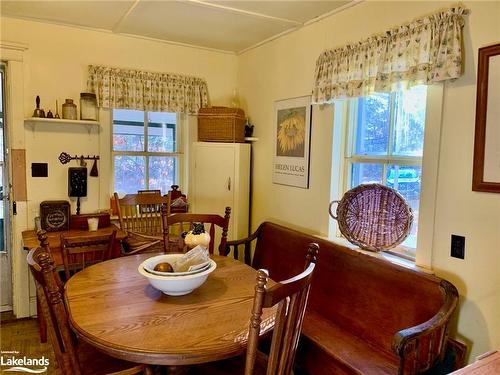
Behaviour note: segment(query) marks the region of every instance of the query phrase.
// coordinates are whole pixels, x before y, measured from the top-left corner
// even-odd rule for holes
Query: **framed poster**
[[[476,107],[476,115],[472,190],[485,192],[500,193],[500,79],[500,43],[479,49]]]
[[[275,102],[274,156],[273,159],[273,183],[309,189],[309,165],[310,143],[311,119],[311,96],[304,96]]]

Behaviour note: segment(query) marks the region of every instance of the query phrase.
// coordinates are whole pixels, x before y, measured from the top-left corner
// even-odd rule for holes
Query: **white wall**
[[[260,140],[254,144],[254,159],[252,228],[267,219],[288,223],[327,236],[329,219],[327,209],[330,197],[333,114],[331,106],[313,108],[313,116],[311,150],[310,186],[308,190],[271,184],[273,149],[274,101],[310,94],[316,59],[323,50],[363,39],[371,35],[453,4],[440,2],[365,2],[240,55],[238,63],[238,88],[245,108],[255,126],[255,135]],[[471,192],[471,183],[475,109],[477,48],[500,41],[500,2],[471,2],[464,5],[472,11],[466,16],[465,37],[465,75],[454,82],[445,84],[444,95],[435,226],[432,265],[437,274],[451,280],[457,287],[461,295],[460,313],[457,324],[458,338],[466,342],[471,350],[472,357],[493,348],[500,348],[500,218],[500,194]],[[450,257],[450,237],[452,233],[466,236],[466,259],[461,261]]]
[[[86,127],[64,124],[44,124],[33,128],[24,124],[23,117],[31,117],[35,104],[35,95],[40,95],[42,109],[55,111],[55,100],[59,100],[59,109],[65,98],[73,98],[79,107],[79,95],[86,90],[88,64],[100,64],[110,66],[193,75],[206,79],[211,102],[216,105],[229,105],[232,92],[236,86],[237,60],[235,55],[181,46],[100,32],[2,17],[0,40],[25,44],[27,49],[23,54],[23,100],[9,109],[25,115],[18,116],[9,124],[12,134],[10,148],[26,149],[28,196],[28,204],[20,203],[15,223],[14,237],[19,239],[21,230],[34,227],[33,218],[38,215],[40,202],[44,200],[67,200],[67,166],[79,166],[75,161],[65,165],[60,164],[57,158],[62,151],[73,154],[98,155],[102,158],[98,164],[99,178],[89,177],[87,198],[82,199],[82,213],[109,208],[109,198],[112,191],[111,183],[110,132],[110,111],[100,111],[101,129],[93,128],[89,134]],[[28,278],[24,260],[19,258],[15,266],[15,273],[19,290],[23,290]],[[31,162],[48,162],[49,178],[31,178]],[[27,308],[18,307],[19,318],[27,314]],[[195,136],[196,121],[191,118],[189,124]],[[75,199],[71,199],[73,214],[76,209]],[[17,240],[14,245],[17,252],[20,245]],[[25,297],[15,300],[27,303]],[[90,171],[92,163],[87,165]],[[14,253],[20,257],[26,256]]]

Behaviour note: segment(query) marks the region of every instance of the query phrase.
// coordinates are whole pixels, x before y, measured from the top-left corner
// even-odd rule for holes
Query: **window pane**
[[[176,113],[148,112],[148,148],[150,152],[176,152]]]
[[[116,109],[113,112],[113,151],[144,151],[144,111]]]
[[[125,193],[137,193],[138,190],[146,189],[145,178],[145,157],[141,156],[114,156],[114,188],[116,192]]]
[[[368,97],[358,99],[358,103],[357,124],[355,137],[355,154],[362,155],[375,155],[386,154],[388,151],[388,140],[390,117],[390,94],[383,94],[381,93],[372,95]]]
[[[424,133],[425,123],[427,90],[426,86],[415,86],[412,89],[396,93],[395,98],[395,108],[394,147],[394,155],[418,156],[422,156],[423,152]]]
[[[351,188],[357,186],[361,184],[374,183],[382,183],[383,169],[383,164],[367,163],[353,163],[352,166],[351,184]]]
[[[387,186],[391,187],[398,191],[406,200],[413,210],[414,218],[410,234],[402,244],[409,247],[416,248],[418,224],[419,205],[421,186],[421,166],[393,165],[389,165],[387,171]]]
[[[149,189],[160,189],[162,192],[162,194],[167,194],[170,189],[171,185],[173,185],[176,179],[177,161],[175,157],[158,157],[149,157]]]

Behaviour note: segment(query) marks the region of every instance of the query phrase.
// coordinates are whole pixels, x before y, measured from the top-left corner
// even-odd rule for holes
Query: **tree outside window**
[[[113,136],[112,140],[114,180],[114,190],[120,193],[135,193],[140,190],[160,189],[163,195],[167,193],[171,185],[178,182],[179,161],[182,156],[178,149],[178,144],[177,117],[175,113],[156,112],[116,109],[113,113]]]

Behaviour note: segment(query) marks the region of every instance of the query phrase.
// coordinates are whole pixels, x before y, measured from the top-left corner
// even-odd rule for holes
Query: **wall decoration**
[[[485,47],[479,49],[476,106],[476,115],[473,172],[472,190],[477,191],[500,193],[500,78],[500,43],[491,46]]]
[[[67,201],[60,200],[58,201],[44,201],[40,203],[41,228],[47,231],[63,231],[69,229],[70,205]]]
[[[48,163],[32,163],[31,166],[32,173],[31,174],[32,177],[48,177]]]
[[[299,187],[305,189],[309,188],[309,164],[310,142],[311,118],[311,97],[309,96],[295,98],[278,101],[275,104],[275,136],[273,166],[273,183]]]

